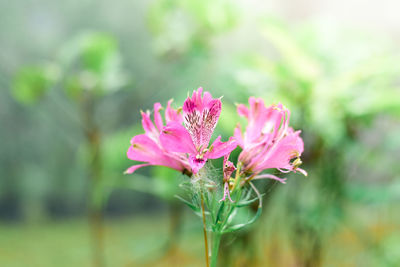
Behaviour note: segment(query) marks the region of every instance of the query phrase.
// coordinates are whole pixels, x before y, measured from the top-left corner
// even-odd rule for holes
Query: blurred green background
[[[262,218],[249,229],[224,237],[219,260],[221,266],[400,266],[400,216],[398,204],[400,200],[400,28],[399,5],[395,0],[375,1],[260,1],[199,0],[37,1],[1,1],[0,5],[0,167],[0,266],[204,266],[201,221],[175,198],[184,177],[166,168],[146,168],[132,175],[122,175],[123,171],[134,163],[125,158],[131,136],[141,133],[140,110],[152,109],[153,102],[165,103],[173,97],[176,108],[194,88],[202,86],[216,97],[223,95],[223,110],[215,135],[222,134],[225,140],[232,135],[234,126],[242,120],[236,115],[234,103],[246,103],[249,96],[262,97],[267,105],[280,102],[291,110],[291,126],[301,130],[305,145],[302,166],[310,176],[290,175],[286,186],[270,181],[259,185],[265,192]]]

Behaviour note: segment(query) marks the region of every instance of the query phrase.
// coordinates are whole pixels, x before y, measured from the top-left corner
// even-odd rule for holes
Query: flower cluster
[[[262,196],[252,180],[263,179],[273,179],[286,184],[286,178],[281,178],[263,171],[271,169],[284,173],[297,172],[307,175],[305,171],[299,167],[302,163],[300,157],[304,149],[304,145],[299,131],[294,131],[289,125],[290,111],[281,104],[266,106],[261,98],[249,97],[249,106],[241,104],[237,105],[238,115],[247,119],[247,125],[243,131],[239,123],[234,130],[234,136],[229,138],[227,142],[221,142],[221,135],[211,142],[212,136],[220,116],[222,106],[221,99],[212,97],[211,93],[199,89],[193,92],[192,96],[187,98],[183,104],[182,108],[176,109],[171,108],[172,100],[168,102],[163,119],[160,113],[162,107],[160,103],[154,103],[154,109],[153,122],[150,117],[150,112],[142,112],[142,122],[145,133],[133,137],[127,153],[129,159],[144,162],[130,167],[125,173],[132,173],[143,166],[160,165],[175,169],[193,178],[188,189],[188,196],[180,199],[203,218],[203,226],[207,267],[211,256],[211,266],[216,266],[219,243],[223,234],[238,230],[252,223],[260,216],[262,209]],[[210,170],[203,168],[208,160],[215,159],[223,157],[223,163],[221,177],[216,179]],[[237,210],[248,206],[258,199],[258,207],[251,219],[236,218]],[[237,148],[241,147],[236,164],[229,160],[231,152]],[[210,255],[207,243],[207,230],[212,233],[212,249]],[[256,194],[258,198],[251,198],[252,193]]]
[[[294,131],[289,125],[290,111],[281,104],[266,107],[262,99],[250,97],[248,107],[242,104],[237,105],[237,111],[240,116],[246,118],[248,123],[243,133],[240,124],[234,129],[234,137],[230,137],[227,142],[222,142],[219,135],[210,146],[210,141],[220,115],[222,106],[221,99],[212,97],[211,93],[199,89],[193,92],[192,96],[187,98],[180,109],[171,108],[172,100],[168,102],[165,112],[165,125],[160,112],[162,108],[160,103],[154,103],[154,124],[150,118],[150,112],[142,112],[142,122],[145,133],[133,137],[127,154],[129,159],[146,163],[131,166],[125,173],[132,173],[141,167],[151,165],[160,165],[175,169],[190,176],[197,175],[208,160],[224,157],[223,176],[221,180],[224,186],[223,202],[227,198],[233,203],[230,194],[235,187],[240,186],[253,179],[260,179],[269,178],[285,183],[286,179],[269,174],[261,174],[266,169],[276,169],[283,173],[294,172],[298,171],[306,175],[305,171],[298,167],[301,163],[300,157],[304,149],[304,145],[299,131]],[[237,166],[228,160],[230,153],[238,146],[242,149],[239,155]],[[234,180],[231,176],[236,169],[236,176]]]

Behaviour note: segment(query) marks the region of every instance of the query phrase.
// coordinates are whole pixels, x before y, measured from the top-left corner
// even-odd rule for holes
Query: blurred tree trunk
[[[100,185],[102,172],[101,143],[100,132],[95,122],[94,115],[94,99],[89,93],[83,103],[84,123],[86,139],[88,144],[89,156],[88,176],[89,180],[89,211],[88,209],[89,225],[91,234],[93,265],[95,267],[105,267],[104,250],[104,236],[103,217],[102,206],[99,202],[97,193]]]
[[[175,250],[177,246],[179,238],[180,238],[182,225],[182,220],[183,210],[184,206],[180,203],[175,201],[171,201],[169,204],[169,217],[170,221],[169,230],[169,239],[167,244],[166,249],[167,252]]]

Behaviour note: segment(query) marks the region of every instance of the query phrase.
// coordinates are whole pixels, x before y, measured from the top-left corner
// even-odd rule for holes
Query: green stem
[[[206,266],[209,267],[209,257],[208,240],[207,235],[206,218],[204,204],[204,199],[202,191],[201,193],[201,205],[202,213],[203,227],[203,231],[205,247],[205,252]]]
[[[217,266],[218,252],[221,238],[222,234],[218,232],[214,232],[213,235],[212,240],[212,245],[211,262],[210,267],[215,267]]]
[[[241,176],[240,178],[241,165],[242,165],[240,161],[237,166],[236,174],[235,177],[233,186],[231,191],[234,192],[239,184],[240,180]]]

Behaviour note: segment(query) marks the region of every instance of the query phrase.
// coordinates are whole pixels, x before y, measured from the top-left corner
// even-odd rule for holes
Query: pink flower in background
[[[289,127],[289,123],[290,111],[280,104],[266,107],[262,99],[258,98],[250,97],[249,101],[250,109],[242,104],[238,105],[237,109],[240,116],[245,117],[249,122],[243,135],[239,124],[235,130],[235,137],[239,145],[243,150],[239,156],[239,160],[243,165],[243,170],[248,173],[257,174],[266,169],[275,168],[285,173],[292,171],[298,171],[306,175],[306,172],[298,167],[301,163],[300,157],[304,149],[304,145],[300,135],[300,131],[295,131]],[[256,179],[267,178],[271,178],[284,183],[285,180],[269,174],[265,175],[255,176]]]
[[[161,145],[160,138],[160,134],[164,126],[163,120],[160,111],[162,107],[160,103],[154,103],[154,124],[150,118],[150,112],[141,112],[142,118],[142,123],[145,133],[143,134],[134,136],[131,140],[131,145],[128,150],[127,154],[128,158],[132,160],[145,162],[147,163],[132,166],[124,172],[130,174],[142,167],[152,165],[159,165],[169,167],[190,175],[192,172],[187,158],[185,154],[168,151]],[[171,107],[172,100],[169,100],[165,112],[165,119],[166,123],[182,123],[183,119],[180,110],[176,110]]]
[[[217,137],[209,148],[209,144],[211,137],[219,118],[221,110],[221,99],[213,99],[209,92],[205,92],[202,97],[202,87],[196,91],[194,91],[192,97],[188,97],[184,103],[183,108],[183,118],[184,126],[177,122],[172,121],[165,126],[160,137],[161,143],[167,150],[182,153],[187,153],[189,156],[189,162],[192,169],[193,173],[197,173],[204,165],[208,159],[215,159],[230,153],[238,145],[232,137],[226,142],[221,142],[221,136]]]

